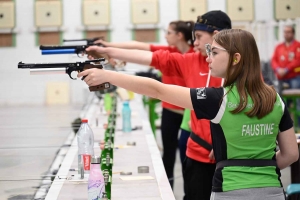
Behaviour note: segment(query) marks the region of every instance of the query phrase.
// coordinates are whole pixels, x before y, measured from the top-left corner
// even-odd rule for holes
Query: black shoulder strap
[[[197,135],[195,133],[191,132],[190,137],[191,139],[199,145],[203,147],[209,151],[213,150],[212,149],[212,145],[211,145],[207,142]]]

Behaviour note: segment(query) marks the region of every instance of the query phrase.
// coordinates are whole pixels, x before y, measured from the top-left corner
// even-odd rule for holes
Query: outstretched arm
[[[86,70],[78,74],[78,77],[87,76],[84,80],[89,86],[93,86],[98,85],[102,83],[109,82],[114,85],[118,86],[137,93],[145,95],[165,101],[183,108],[187,108],[193,110],[190,94],[190,89],[188,88],[178,86],[174,85],[170,85],[164,84],[152,79],[123,74],[112,71],[97,69],[93,68],[93,69]]]
[[[141,50],[150,51],[150,44],[136,41],[122,42],[117,42],[119,43],[113,42],[109,42],[101,40],[98,40],[94,42],[97,44],[99,43],[102,44],[106,47],[110,47],[126,49],[134,49]]]
[[[91,46],[86,49],[86,53],[90,56],[97,58],[102,57],[103,53],[104,54],[108,55],[108,57],[134,63],[149,66],[152,60],[152,52],[139,50],[133,50],[121,49],[110,47],[105,47]]]

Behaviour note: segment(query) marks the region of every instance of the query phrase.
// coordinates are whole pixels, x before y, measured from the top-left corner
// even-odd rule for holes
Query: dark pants
[[[163,148],[163,154],[162,158],[166,173],[170,183],[170,184],[173,189],[174,179],[174,168],[176,156],[176,152],[178,145],[178,136],[183,116],[184,115],[176,113],[164,108],[162,111],[161,127],[161,131]]]
[[[181,131],[179,141],[179,147],[180,155],[182,170],[182,174],[184,174],[184,162],[186,158],[186,154],[187,142],[191,132],[187,131],[183,129],[181,129]],[[184,189],[184,195],[183,199],[186,200],[187,200],[185,188]],[[184,179],[183,182],[184,184]]]
[[[212,181],[216,165],[216,164],[205,163],[199,162],[188,157],[187,157],[184,164],[184,186],[186,194],[186,195],[185,199],[190,200],[210,200],[211,191],[212,187]]]
[[[187,131],[183,129],[181,129],[181,131],[179,141],[179,146],[180,156],[182,167],[183,165],[183,163],[186,157],[186,154],[187,142],[191,132]]]

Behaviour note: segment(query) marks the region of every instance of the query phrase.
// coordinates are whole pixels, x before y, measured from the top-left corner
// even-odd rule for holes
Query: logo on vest
[[[228,108],[233,109],[237,108],[239,105],[239,103],[229,102],[228,101],[227,106]],[[248,109],[251,109],[254,105],[250,103],[246,105],[247,110]]]
[[[205,87],[201,88],[197,88],[196,91],[197,95],[197,99],[206,99],[207,95],[206,97],[206,91]]]

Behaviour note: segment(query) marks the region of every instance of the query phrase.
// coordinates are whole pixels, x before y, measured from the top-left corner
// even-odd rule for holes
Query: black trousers
[[[192,132],[187,131],[183,129],[181,129],[181,131],[179,141],[179,145],[180,157],[182,170],[182,174],[184,174],[184,165],[186,158],[186,152],[187,146],[187,142],[191,133]],[[187,200],[186,196],[186,192],[184,187],[184,195],[183,200]],[[183,185],[184,183],[184,178],[183,180]]]
[[[163,149],[163,154],[162,158],[166,173],[170,183],[170,184],[173,189],[174,179],[174,168],[176,156],[176,152],[178,145],[178,136],[183,116],[182,114],[179,114],[171,111],[167,109],[163,108],[162,113],[161,126],[161,130]]]
[[[184,187],[186,194],[184,198],[184,200],[210,200],[211,191],[212,187],[212,181],[216,166],[216,164],[204,163],[194,160],[188,157],[187,156],[184,165]]]

